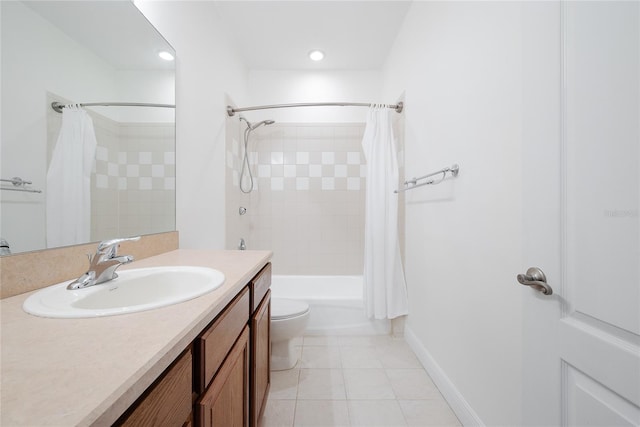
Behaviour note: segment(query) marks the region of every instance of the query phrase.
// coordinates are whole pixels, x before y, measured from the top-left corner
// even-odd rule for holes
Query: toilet
[[[310,311],[308,304],[304,301],[281,298],[271,298],[271,370],[277,371],[290,369],[294,367],[298,361],[298,357],[293,344],[293,340],[297,337],[302,335],[307,325]]]

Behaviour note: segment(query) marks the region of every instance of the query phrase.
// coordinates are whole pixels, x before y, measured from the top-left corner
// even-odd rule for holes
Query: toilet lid
[[[281,298],[272,298],[271,303],[271,319],[284,319],[298,316],[303,314],[309,311],[309,306],[306,302],[298,300],[285,299]]]

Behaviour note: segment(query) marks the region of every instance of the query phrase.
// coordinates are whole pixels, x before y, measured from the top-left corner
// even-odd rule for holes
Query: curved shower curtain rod
[[[73,105],[77,105],[82,107],[93,106],[129,106],[150,107],[175,108],[175,105],[171,104],[138,103],[111,102],[82,103],[72,104],[65,104],[58,102],[52,102],[51,105],[52,109],[59,113],[62,113],[62,109]]]
[[[392,108],[398,113],[402,113],[404,105],[402,101],[395,104],[384,104],[362,103],[340,102],[320,102],[318,103],[304,103],[284,104],[270,105],[247,107],[238,108],[240,107],[227,106],[227,113],[229,116],[233,116],[238,112],[258,110],[281,108],[304,107],[329,106],[360,106],[369,107],[377,105],[387,108]]]

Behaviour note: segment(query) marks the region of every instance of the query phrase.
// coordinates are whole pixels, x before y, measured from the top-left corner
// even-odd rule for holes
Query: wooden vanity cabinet
[[[159,378],[118,421],[115,425],[134,426],[157,426],[178,427],[182,426],[211,427],[257,427],[267,400],[270,383],[270,338],[271,264],[269,263],[248,283],[213,321],[198,336],[189,347]]]

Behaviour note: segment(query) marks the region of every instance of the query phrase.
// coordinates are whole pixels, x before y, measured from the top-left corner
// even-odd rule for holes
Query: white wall
[[[177,52],[176,93],[176,177],[176,226],[180,233],[180,248],[225,248],[225,205],[224,201],[225,181],[225,93],[229,93],[238,103],[244,101],[246,90],[246,71],[223,30],[214,5],[210,2],[170,2],[136,1],[136,5],[163,35]]]
[[[285,71],[253,70],[249,72],[248,101],[251,105],[264,105],[315,102],[379,102],[390,103],[395,102],[395,98],[387,100],[380,99],[380,92],[382,75],[381,71],[357,71],[335,70],[309,71]],[[364,122],[366,118],[366,109],[361,107],[304,107],[256,111],[241,113],[251,121],[259,121],[267,118],[282,122],[314,123],[323,122],[343,123],[348,122]]]
[[[521,269],[521,105],[522,79],[520,41],[520,5],[516,2],[413,2],[386,65],[384,94],[388,97],[406,90],[406,176],[419,176],[455,163],[460,165],[460,177],[434,187],[428,186],[407,192],[406,221],[406,272],[410,298],[410,313],[407,324],[408,339],[423,361],[428,363],[463,422],[491,425],[518,425],[521,421],[522,340],[521,335],[521,299],[523,291],[514,278]]]

